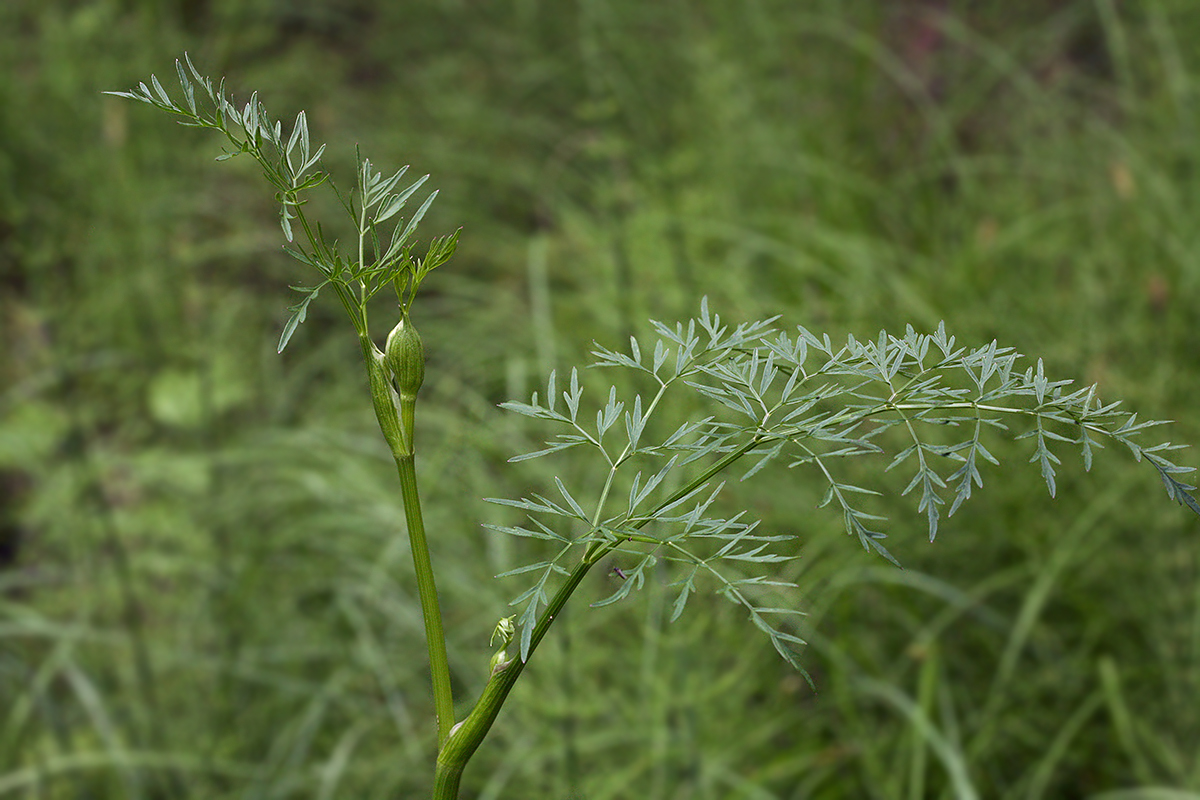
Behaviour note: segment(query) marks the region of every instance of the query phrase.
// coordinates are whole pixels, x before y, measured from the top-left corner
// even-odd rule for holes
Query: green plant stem
[[[417,585],[422,609],[437,721],[439,749],[445,744],[454,721],[454,707],[444,629],[417,488],[414,455],[409,454],[396,458]]]
[[[400,490],[404,505],[404,517],[408,524],[408,541],[413,553],[413,569],[416,573],[416,592],[421,598],[421,615],[425,620],[425,644],[430,654],[430,674],[433,686],[433,708],[438,720],[438,747],[442,747],[450,734],[450,727],[454,722],[454,694],[450,689],[450,661],[446,653],[446,639],[442,621],[442,609],[439,605],[437,584],[433,580],[433,564],[430,558],[430,548],[425,538],[425,521],[421,517],[421,498],[416,489],[416,467],[414,455],[396,457],[396,468],[400,476]]]
[[[515,656],[504,668],[499,667],[488,682],[470,715],[460,724],[455,727],[438,754],[433,800],[457,800],[461,776],[468,762],[489,731],[506,699],[528,662],[523,662]],[[531,638],[529,652],[531,656],[569,599],[596,561],[581,560],[553,596],[534,628]]]
[[[474,708],[465,720],[454,727],[448,739],[443,744],[437,760],[433,800],[457,800],[462,774],[467,764],[491,728],[510,692],[528,662],[515,657],[505,666],[498,668],[490,678]],[[594,543],[553,596],[535,626],[531,636],[528,655],[532,655],[590,569],[606,555],[622,544],[623,540]],[[661,503],[659,507],[665,507],[686,496],[743,457],[761,443],[765,437],[759,434],[727,454]],[[653,514],[631,525],[633,529],[641,529],[653,518]]]
[[[378,352],[366,333],[360,333],[360,345],[370,381],[373,403],[380,426],[396,463],[401,486],[401,493],[424,624],[437,723],[439,749],[444,745],[454,722],[454,707],[444,629],[431,559],[423,519],[415,469],[414,434],[416,394],[400,396],[396,393],[377,356]]]

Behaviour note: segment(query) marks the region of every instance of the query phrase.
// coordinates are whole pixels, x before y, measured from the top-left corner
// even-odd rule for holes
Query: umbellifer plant
[[[533,576],[533,585],[511,602],[518,613],[502,618],[494,630],[488,681],[470,713],[456,723],[442,619],[423,522],[415,469],[415,409],[425,370],[424,348],[410,315],[424,278],[453,255],[459,233],[436,238],[417,256],[415,230],[437,193],[433,191],[406,220],[399,214],[429,176],[402,184],[407,167],[386,178],[359,154],[355,189],[342,193],[319,166],[325,145],[313,148],[303,111],[286,135],[281,123],[270,119],[255,93],[241,109],[186,58],[176,64],[183,101],[173,99],[154,76],[131,92],[112,92],[171,113],[184,125],[216,130],[233,146],[217,160],[246,155],[257,161],[276,193],[287,253],[316,272],[317,283],[302,288],[277,346],[281,353],[321,291],[336,295],[358,334],[375,414],[397,466],[424,623],[439,736],[433,798],[457,798],[463,770],[485,737],[531,657],[589,571],[612,553],[624,553],[632,566],[619,570],[620,586],[603,604],[623,599],[645,582],[648,568],[665,558],[679,566],[672,619],[679,617],[692,593],[707,585],[741,606],[782,657],[802,671],[790,622],[797,610],[762,605],[763,589],[791,585],[772,577],[769,565],[788,559],[789,536],[765,534],[742,514],[724,517],[713,511],[723,475],[737,464],[748,478],[773,461],[809,468],[826,488],[823,503],[840,509],[847,532],[892,562],[878,527],[883,518],[862,508],[862,498],[879,492],[841,479],[838,464],[848,459],[890,457],[883,468],[911,474],[903,495],[914,494],[932,540],[943,514],[952,515],[982,484],[980,462],[999,463],[984,443],[985,433],[1015,429],[1017,439],[1026,439],[1051,495],[1056,494],[1057,449],[1078,448],[1086,470],[1105,440],[1116,440],[1157,471],[1170,498],[1200,514],[1200,506],[1181,477],[1192,470],[1169,459],[1179,445],[1139,443],[1143,433],[1159,424],[1100,401],[1095,386],[1081,388],[1045,376],[1042,363],[1023,367],[1020,353],[993,343],[968,350],[940,325],[934,333],[906,332],[834,344],[827,335],[776,326],[777,318],[728,326],[701,301],[699,317],[673,326],[654,322],[654,342],[631,340],[628,353],[597,347],[593,365],[631,371],[629,384],[646,388],[645,397],[613,386],[588,408],[577,369],[561,384],[552,371],[544,395],[502,405],[511,411],[545,421],[559,431],[543,449],[512,460],[540,457],[575,448],[589,452],[604,477],[595,499],[557,479],[547,494],[496,502],[526,512],[527,524],[493,529],[552,542],[553,557],[505,573]],[[333,189],[357,233],[355,250],[345,254],[304,211],[306,193],[326,184]],[[368,332],[368,308],[377,293],[395,293],[400,317],[381,351]],[[659,421],[668,394],[696,392],[713,411],[709,416],[664,424]]]

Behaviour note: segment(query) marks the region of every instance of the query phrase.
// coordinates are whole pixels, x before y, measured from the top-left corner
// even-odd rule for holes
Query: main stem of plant
[[[373,403],[380,426],[396,463],[401,487],[401,493],[424,624],[434,700],[439,749],[444,745],[454,721],[454,706],[445,636],[434,574],[425,529],[416,477],[414,436],[416,393],[398,395],[382,360],[381,355],[366,333],[365,316],[360,325],[360,343],[370,382]]]
[[[421,603],[435,705],[439,748],[444,745],[454,721],[454,707],[445,637],[434,575],[422,515],[416,479],[414,454],[396,458],[418,592]]]

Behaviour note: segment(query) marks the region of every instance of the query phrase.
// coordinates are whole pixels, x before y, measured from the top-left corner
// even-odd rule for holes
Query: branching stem
[[[485,738],[526,664],[518,657],[499,667],[491,677],[472,711],[463,722],[455,726],[438,754],[433,800],[456,800],[462,774],[469,760]],[[554,594],[533,629],[529,650],[531,656],[589,570],[608,553],[620,545],[623,540],[595,542]],[[730,452],[659,504],[659,510],[666,508],[695,490],[732,465],[762,443],[762,437],[757,435]],[[640,529],[653,519],[654,513],[632,525],[632,529]]]

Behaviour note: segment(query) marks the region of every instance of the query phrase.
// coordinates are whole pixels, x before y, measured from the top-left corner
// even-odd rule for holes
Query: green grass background
[[[375,427],[355,343],[334,304],[318,302],[282,357],[274,352],[291,285],[309,280],[281,251],[275,205],[250,163],[212,164],[218,141],[102,91],[128,89],[155,71],[169,87],[181,52],[243,99],[253,90],[285,121],[303,108],[335,174],[352,172],[355,142],[376,164],[432,173],[441,194],[422,227],[427,235],[465,228],[458,257],[428,280],[417,314],[430,360],[420,419],[421,473],[458,697],[466,704],[487,678],[488,634],[520,586],[490,576],[537,557],[532,546],[479,528],[506,518],[479,498],[534,492],[574,461],[504,463],[542,433],[495,408],[584,357],[592,340],[615,347],[649,317],[673,321],[695,313],[701,296],[732,320],[775,314],[834,336],[946,322],[964,344],[999,339],[1151,417],[1176,419],[1168,438],[1200,443],[1200,48],[1200,15],[1191,0],[746,0],[536,0],[381,2],[374,0],[8,0],[0,5],[0,743],[0,798],[420,798],[429,792],[434,735],[420,620],[392,465]],[[537,657],[466,776],[467,798],[1200,798],[1200,524],[1167,501],[1152,471],[1110,447],[1090,474],[1068,461],[1054,502],[1020,450],[997,443],[984,489],[928,543],[912,497],[886,503],[899,572],[846,538],[811,477],[785,470],[736,489],[737,500],[771,527],[800,536],[800,558],[781,571],[800,585],[815,693],[728,602],[701,596],[670,626],[666,572],[627,604],[572,608]],[[607,595],[615,579],[595,576],[583,593]]]

